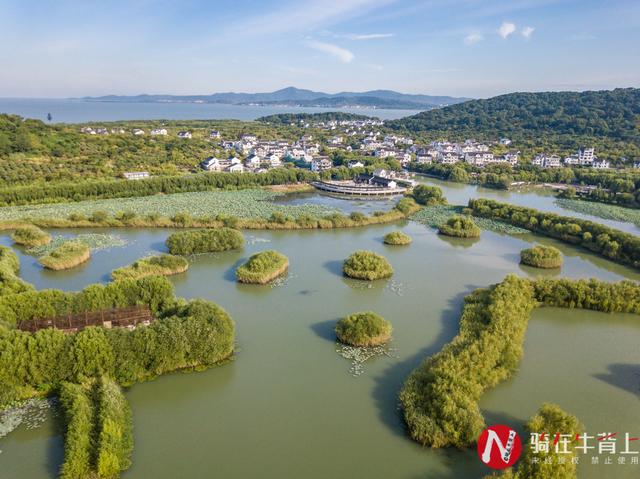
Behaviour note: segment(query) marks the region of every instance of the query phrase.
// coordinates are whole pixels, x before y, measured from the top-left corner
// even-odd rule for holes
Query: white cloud
[[[374,33],[372,34],[349,34],[345,37],[351,40],[368,40],[377,39],[390,38],[396,35],[392,33]]]
[[[522,36],[523,36],[526,38],[530,38],[530,37],[533,33],[535,30],[535,28],[530,26],[525,26],[521,31]]]
[[[309,47],[322,52],[327,53],[333,56],[339,60],[344,63],[350,63],[354,58],[354,54],[350,51],[346,49],[330,43],[315,41],[307,41],[306,44]]]
[[[503,22],[499,28],[498,33],[501,37],[505,39],[510,35],[516,31],[516,26],[514,23],[508,22]]]
[[[280,34],[296,31],[306,31],[320,28],[326,25],[331,25],[337,21],[342,22],[353,18],[362,16],[378,8],[394,3],[397,0],[311,0],[307,2],[297,2],[293,1],[287,2],[280,8],[269,13],[252,16],[226,30],[227,36],[241,34],[242,36],[251,35]]]
[[[469,33],[464,39],[464,43],[467,45],[473,45],[483,40],[484,38],[483,34],[477,33]]]

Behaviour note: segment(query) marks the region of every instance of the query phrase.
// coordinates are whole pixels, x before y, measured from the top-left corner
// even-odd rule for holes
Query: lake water
[[[445,238],[415,222],[403,221],[396,224],[345,230],[246,232],[247,244],[243,251],[201,255],[191,259],[190,271],[170,278],[179,296],[208,298],[226,308],[237,324],[238,355],[232,363],[200,373],[168,375],[126,390],[133,411],[135,435],[133,466],[122,477],[159,479],[224,477],[229,479],[336,478],[407,479],[426,478],[478,478],[488,473],[473,451],[424,449],[408,439],[398,408],[397,393],[405,378],[424,358],[436,352],[456,334],[463,297],[476,288],[501,281],[509,272],[528,277],[543,275],[614,280],[625,278],[640,280],[638,272],[549,239],[528,235],[513,237],[484,232],[478,241]],[[544,308],[535,311],[527,334],[524,358],[516,375],[485,395],[480,403],[489,423],[523,424],[544,401],[552,401],[579,417],[589,432],[639,432],[640,323],[637,316]],[[147,254],[165,251],[164,242],[170,229],[121,229],[113,231],[128,242],[127,246],[96,252],[87,264],[66,272],[43,271],[32,257],[21,253],[21,276],[39,288],[79,289],[91,283],[107,281],[109,272]],[[0,478],[54,478],[63,458],[61,426],[51,418],[39,429],[20,428],[0,440]],[[377,357],[365,363],[365,373],[357,378],[349,374],[350,361],[337,354],[332,330],[338,317],[362,310],[375,310],[394,325],[393,357]],[[275,287],[238,284],[234,280],[234,268],[253,253],[271,247],[289,256],[291,267],[286,280]],[[362,247],[384,254],[395,268],[394,278],[369,285],[341,277],[341,263],[351,252]],[[520,250],[535,241],[559,247],[566,257],[561,272],[535,270],[518,264]],[[640,466],[580,465],[580,478],[636,478]],[[415,239],[409,247],[388,247],[381,242],[384,235],[399,228]],[[90,231],[58,230],[59,235]],[[10,239],[3,233],[0,243],[10,245]]]
[[[250,121],[262,116],[283,113],[316,113],[328,111],[338,111],[372,116],[384,119],[395,119],[415,114],[420,111],[408,110],[360,108],[335,108],[331,109],[317,108],[283,107],[218,104],[176,103],[105,102],[94,102],[66,99],[42,99],[0,98],[0,113],[8,113],[46,121],[47,114],[51,113],[53,123],[71,123],[111,121],[165,119],[180,120],[211,119],[215,120],[230,119]]]

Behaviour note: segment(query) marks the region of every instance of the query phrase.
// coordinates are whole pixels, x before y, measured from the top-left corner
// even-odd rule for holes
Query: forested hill
[[[301,122],[317,122],[340,121],[373,120],[377,120],[379,118],[345,112],[322,112],[320,113],[287,113],[277,114],[260,117],[255,121],[267,123],[287,125],[297,124]]]
[[[519,93],[507,94],[484,100],[473,100],[439,109],[429,111],[397,120],[386,122],[391,128],[416,132],[426,132],[447,137],[472,137],[480,139],[495,139],[499,136],[504,136],[517,140],[539,138],[545,135],[601,138],[633,144],[637,150],[640,146],[640,89],[626,88],[607,91]]]

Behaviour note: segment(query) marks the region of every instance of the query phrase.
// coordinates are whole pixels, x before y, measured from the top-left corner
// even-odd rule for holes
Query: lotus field
[[[72,213],[89,216],[96,211],[103,211],[112,216],[120,212],[132,211],[141,216],[155,213],[168,218],[179,213],[188,213],[195,217],[223,215],[241,218],[257,218],[268,219],[275,211],[296,218],[305,215],[320,217],[336,211],[319,205],[290,205],[274,204],[271,200],[280,195],[275,193],[257,189],[234,191],[209,191],[140,197],[85,201],[66,203],[5,207],[0,208],[0,221],[25,219],[30,218],[35,219],[66,218]]]

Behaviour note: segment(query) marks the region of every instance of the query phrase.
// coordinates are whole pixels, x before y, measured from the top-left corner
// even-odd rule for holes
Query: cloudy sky
[[[332,92],[344,90],[394,89],[402,92],[480,97],[515,91],[607,89],[622,86],[640,86],[640,65],[637,47],[640,43],[640,3],[636,0],[313,0],[180,0],[79,1],[63,0],[0,0],[0,97],[61,97],[90,95],[154,93],[201,94],[223,91],[269,91],[289,86]]]

